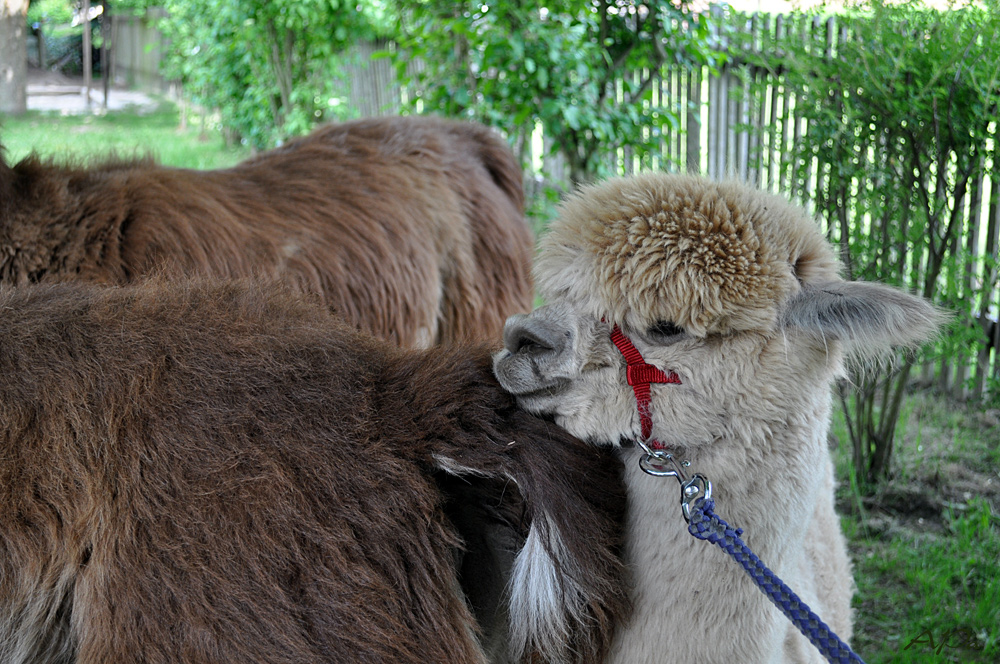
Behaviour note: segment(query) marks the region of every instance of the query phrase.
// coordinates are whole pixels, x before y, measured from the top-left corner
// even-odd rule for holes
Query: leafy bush
[[[996,256],[974,260],[962,248],[962,239],[977,231],[966,225],[966,212],[978,179],[993,169],[993,198],[997,198],[997,120],[1000,95],[1000,3],[988,0],[958,9],[932,10],[915,1],[863,0],[828,24],[823,8],[793,16],[792,26],[833,26],[832,31],[788,29],[777,41],[766,40],[760,50],[744,43],[742,56],[749,64],[769,70],[796,99],[795,113],[809,124],[795,148],[795,160],[787,164],[795,191],[816,191],[816,208],[826,218],[831,237],[840,244],[850,277],[891,282],[905,286],[958,313],[938,352],[956,356],[980,346],[982,332],[975,319],[989,315],[996,292]],[[904,357],[895,366],[898,372],[882,367],[855,377],[852,397],[845,397],[858,477],[872,483],[887,476],[903,390],[917,357]]]
[[[375,37],[375,29],[364,5],[338,0],[168,0],[163,4],[169,16],[160,23],[168,44],[163,70],[166,76],[184,81],[185,94],[202,107],[219,110],[222,126],[257,149],[273,146],[287,136],[305,133],[319,121],[338,118],[340,55],[351,41]]]
[[[677,127],[680,111],[653,90],[663,64],[685,67],[720,64],[724,58],[716,38],[712,14],[694,12],[686,3],[615,0],[574,0],[558,3],[529,0],[514,2],[456,2],[440,0],[397,0],[402,27],[395,59],[402,78],[413,86],[412,106],[453,116],[470,116],[503,129],[518,147],[526,146],[537,123],[565,159],[573,182],[585,181],[611,174],[609,154],[626,145],[638,156],[659,151],[662,130]],[[622,72],[637,72],[626,78]]]
[[[27,14],[27,20],[29,25],[46,23],[57,24],[68,23],[72,20],[73,14],[73,5],[67,0],[35,0],[29,3]]]

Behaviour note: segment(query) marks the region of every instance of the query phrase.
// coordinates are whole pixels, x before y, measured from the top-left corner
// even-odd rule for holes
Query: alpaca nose
[[[538,358],[548,355],[560,355],[565,349],[571,337],[571,332],[564,330],[549,322],[535,317],[521,314],[517,314],[508,318],[504,326],[503,337],[505,349],[513,355],[526,355]]]

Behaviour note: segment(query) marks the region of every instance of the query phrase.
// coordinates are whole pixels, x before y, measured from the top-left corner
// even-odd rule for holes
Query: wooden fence
[[[805,206],[821,223],[830,237],[839,234],[830,225],[831,213],[828,192],[834,181],[835,164],[822,163],[798,149],[812,127],[796,110],[796,97],[782,85],[782,80],[770,72],[733,61],[717,72],[666,67],[658,76],[652,103],[667,99],[682,111],[678,130],[663,136],[659,153],[635,158],[625,145],[609,154],[611,169],[623,174],[663,168],[723,178],[734,178],[789,197]],[[948,274],[959,308],[958,317],[978,329],[977,342],[932,366],[922,366],[920,381],[933,384],[961,399],[995,397],[1000,381],[1000,286],[997,269],[1000,223],[1000,172],[998,122],[993,122],[990,143],[984,147],[985,155],[962,203],[954,253],[963,253],[964,274]],[[843,33],[835,18],[793,22],[783,16],[754,15],[740,28],[751,31],[757,44],[766,33],[772,40],[791,29],[830,53]],[[547,155],[534,161],[533,178],[560,188],[567,186],[560,158]],[[910,256],[912,274],[925,274],[929,251],[911,246],[900,249]],[[854,179],[845,186],[851,193],[871,184]],[[861,217],[850,222],[874,229],[876,220]],[[907,285],[917,293],[920,285],[910,281]],[[751,83],[759,93],[749,95]],[[795,172],[805,172],[805,177],[792,177]]]
[[[681,132],[665,140],[667,155],[678,155],[683,141],[686,170],[716,177],[735,177],[788,196],[803,204],[822,221],[829,236],[838,234],[828,225],[835,216],[828,193],[835,181],[836,164],[828,164],[802,154],[798,146],[812,128],[796,109],[796,99],[773,73],[736,63],[729,63],[718,75],[709,76],[704,72],[664,72],[664,77],[682,109],[691,101]],[[993,122],[983,157],[961,204],[953,253],[961,253],[964,264],[948,276],[959,308],[958,317],[979,328],[978,341],[954,356],[942,359],[936,367],[923,366],[922,381],[934,383],[959,398],[993,397],[1000,382],[1000,327],[997,323],[1000,298],[997,269],[998,236],[1000,232],[1000,181],[997,122]],[[757,44],[765,34],[772,41],[791,30],[830,55],[846,34],[835,18],[791,21],[785,16],[755,15],[742,28],[751,32]],[[899,250],[910,259],[910,275],[925,274],[929,251],[910,245]],[[872,184],[856,177],[846,184],[846,191],[855,192]],[[878,221],[866,217],[850,219],[852,225],[875,229]],[[763,92],[757,95],[747,94],[750,83]],[[791,176],[794,171],[806,172],[805,179]],[[909,287],[919,292],[919,284],[910,280]],[[993,395],[987,394],[992,380]],[[947,167],[936,163],[934,169]]]
[[[791,197],[815,213],[823,210],[824,174],[829,172],[829,164],[808,163],[806,179],[792,178],[790,174],[803,157],[795,148],[811,128],[796,112],[794,97],[765,71],[748,72],[764,88],[763,103],[754,103],[746,93],[747,73],[740,63],[730,63],[718,72],[667,67],[659,73],[652,103],[666,101],[683,110],[677,130],[663,136],[660,153],[636,158],[626,145],[609,152],[608,158],[615,171],[624,174],[652,169],[681,170],[717,178],[734,177]],[[938,367],[924,369],[924,380],[935,380],[958,397],[985,397],[992,377],[994,387],[1000,380],[1000,326],[997,322],[1000,297],[996,271],[988,257],[996,257],[998,244],[1000,177],[997,172],[996,135],[966,201],[959,237],[964,244],[967,274],[961,293],[968,305],[971,320],[977,320],[982,332],[978,348],[970,349],[969,357],[942,361]],[[409,92],[398,84],[389,59],[371,57],[374,52],[393,48],[391,43],[360,43],[349,61],[344,103],[358,116],[397,114]],[[526,155],[526,184],[529,197],[538,195],[543,186],[564,190],[570,186],[560,156],[550,154],[551,141],[536,127],[522,153]],[[768,33],[773,37],[790,28],[787,17],[761,15],[750,20],[744,28],[759,36]],[[115,41],[120,45],[133,43],[160,44],[155,37],[129,34],[129,30],[149,30],[149,22],[116,23]],[[831,40],[838,29],[831,21],[794,24],[806,39]],[[156,58],[155,49],[130,47],[133,59]],[[145,63],[131,70],[147,72],[153,67]]]
[[[171,91],[174,86],[160,73],[160,64],[163,45],[163,39],[156,22],[167,14],[163,9],[151,8],[142,14],[130,13],[112,14],[110,24],[111,63],[110,78],[116,84],[161,94]]]

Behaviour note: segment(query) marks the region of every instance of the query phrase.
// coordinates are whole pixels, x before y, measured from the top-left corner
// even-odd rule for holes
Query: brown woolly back
[[[229,169],[205,172],[161,167],[147,159],[111,161],[86,167],[61,166],[31,157],[0,171],[0,191],[6,191],[0,213],[0,281],[13,284],[77,280],[119,285],[158,271],[174,277],[200,275],[224,278],[255,276],[277,277],[301,291],[321,294],[328,305],[356,326],[410,348],[469,339],[496,340],[507,315],[532,308],[530,269],[534,239],[525,221],[520,167],[503,139],[482,125],[425,117],[398,117],[363,120],[321,127],[311,134]]]
[[[0,289],[0,610],[0,660],[7,662],[279,663],[304,662],[482,662],[478,626],[493,627],[499,602],[483,600],[478,588],[504,587],[504,562],[478,569],[462,563],[491,556],[450,517],[462,510],[453,501],[485,497],[479,509],[495,516],[489,537],[519,546],[530,523],[546,524],[565,544],[564,574],[578,572],[588,600],[586,621],[572,625],[573,661],[598,661],[624,608],[622,569],[614,555],[622,500],[618,465],[551,424],[519,411],[491,376],[489,351],[483,347],[404,351],[341,324],[323,308],[283,288],[243,283],[151,283],[105,288],[74,283]]]

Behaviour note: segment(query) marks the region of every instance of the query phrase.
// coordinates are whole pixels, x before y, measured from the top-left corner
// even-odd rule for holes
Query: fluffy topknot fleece
[[[840,264],[814,221],[800,208],[779,197],[733,182],[717,182],[694,176],[650,173],[612,180],[582,188],[562,204],[559,215],[543,239],[534,274],[540,295],[547,300],[569,301],[584,312],[642,330],[666,320],[694,335],[723,334],[745,330],[765,330],[774,327],[780,306],[805,283],[839,280]]]

